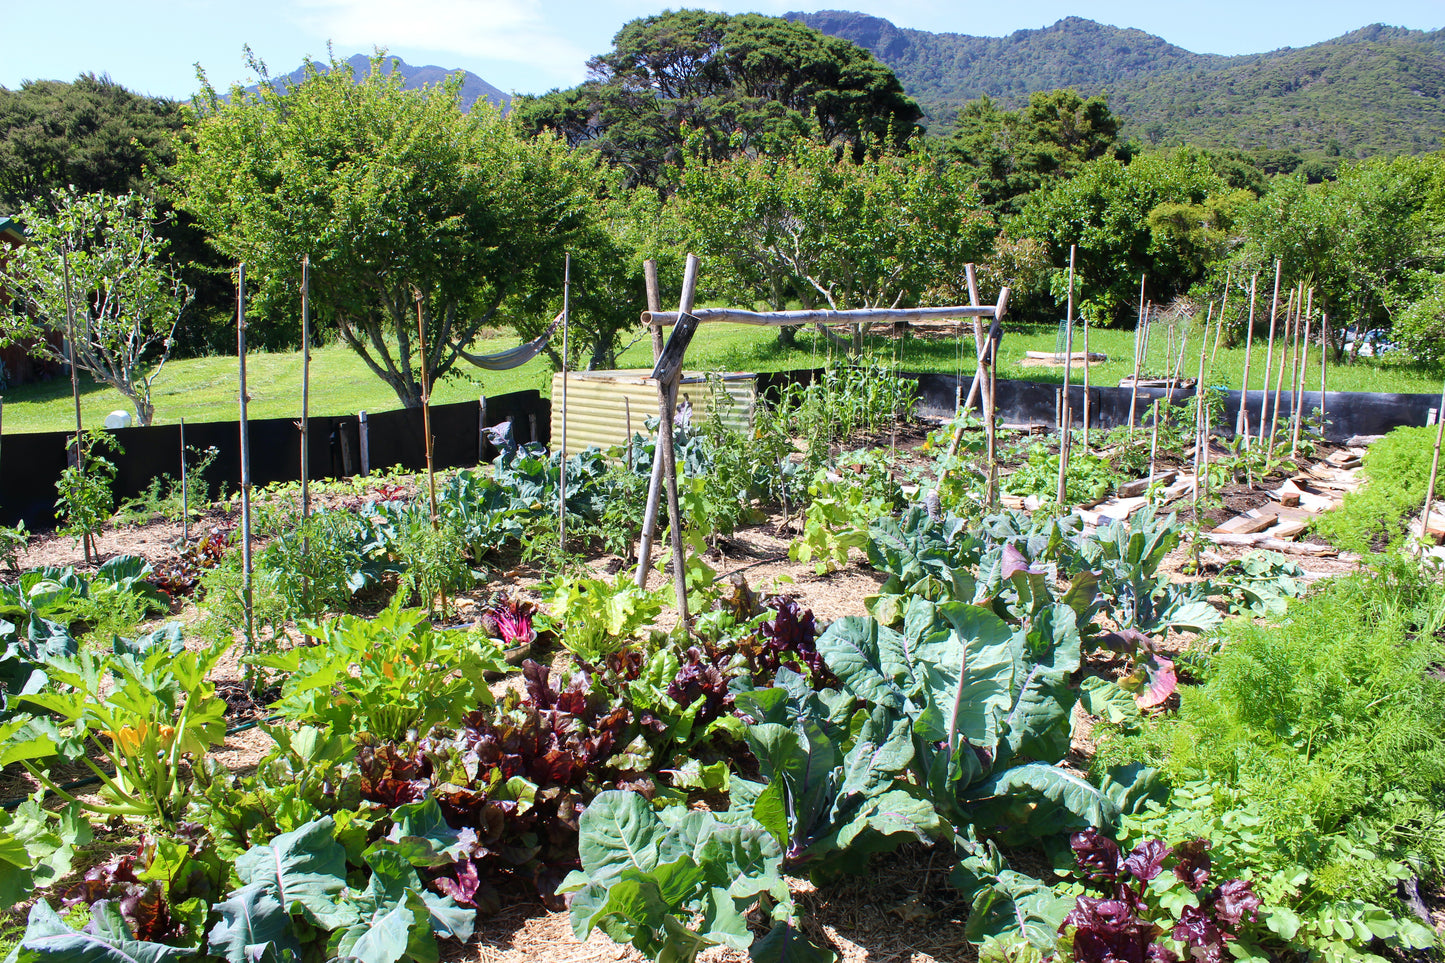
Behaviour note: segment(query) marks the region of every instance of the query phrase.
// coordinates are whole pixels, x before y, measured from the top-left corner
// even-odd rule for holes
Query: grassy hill
[[[1417,31],[1376,24],[1310,47],[1231,57],[1193,53],[1145,32],[1072,17],[1045,28],[995,38],[902,29],[880,18],[840,10],[786,16],[865,47],[895,70],[908,92],[924,106],[931,133],[946,133],[960,104],[986,94],[1010,108],[1025,102],[1030,92],[1071,86],[1085,94],[1105,94],[1124,123],[1124,134],[1154,145],[1189,143],[1246,149],[1281,148],[1359,156],[1376,153],[1421,152],[1440,148],[1445,138],[1445,30]]]

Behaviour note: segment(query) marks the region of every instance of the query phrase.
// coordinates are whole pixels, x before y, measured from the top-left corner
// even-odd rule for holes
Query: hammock
[[[458,349],[458,355],[480,368],[496,371],[511,370],[535,358],[546,345],[563,318],[563,314],[559,313],[554,319],[551,324],[537,339],[498,353],[486,355],[477,355]]]

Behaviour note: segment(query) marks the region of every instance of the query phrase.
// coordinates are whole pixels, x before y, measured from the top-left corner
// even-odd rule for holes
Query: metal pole
[[[251,483],[249,435],[248,426],[248,401],[246,367],[246,326],[244,306],[244,262],[237,268],[237,334],[239,377],[239,429],[240,437],[242,524],[243,602],[247,646],[254,646],[254,623],[251,536],[251,516],[250,505]]]
[[[565,510],[567,443],[568,336],[570,305],[570,253],[566,253],[564,264],[564,298],[563,313],[561,442],[559,448],[559,488],[558,501],[559,547],[560,553],[565,559]]]

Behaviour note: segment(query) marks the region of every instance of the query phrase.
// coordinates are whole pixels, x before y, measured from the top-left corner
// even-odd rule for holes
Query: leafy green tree
[[[116,195],[149,189],[155,171],[168,165],[174,157],[174,144],[184,120],[179,103],[165,99],[140,96],[106,78],[84,73],[72,83],[53,81],[26,81],[15,91],[0,88],[0,211],[15,212],[24,204],[46,200],[52,191],[72,186],[82,194],[103,192]]]
[[[970,102],[961,109],[946,148],[951,155],[975,170],[983,200],[991,207],[1015,212],[1026,195],[1060,178],[1071,176],[1081,165],[1097,158],[1118,156],[1127,161],[1129,152],[1118,141],[1118,124],[1103,97],[1084,98],[1068,89],[1032,93],[1028,105],[1014,112],[1000,110],[988,96]]]
[[[514,100],[515,114],[528,131],[556,131],[572,145],[593,148],[623,173],[626,184],[665,185],[669,170],[682,161],[688,130],[702,131],[704,155],[716,159],[809,134],[830,145],[846,145],[859,157],[870,146],[900,147],[916,133],[921,111],[905,94],[893,72],[861,47],[790,21],[756,14],[731,15],[684,9],[631,21],[615,36],[612,51],[589,61],[591,79],[577,88]]]
[[[33,317],[0,316],[0,342],[31,337],[44,328],[67,332],[68,312],[74,311],[74,355],[77,368],[117,390],[133,404],[139,424],[150,425],[155,415],[150,388],[171,354],[174,331],[192,294],[165,260],[166,242],[157,235],[157,215],[152,202],[130,192],[118,197],[103,193],[79,194],[69,191],[53,195],[52,210],[27,204],[21,211],[30,242],[16,251],[9,269],[15,291],[33,310]],[[49,343],[41,337],[33,341],[39,350],[50,351]]]
[[[676,201],[693,245],[716,260],[738,289],[751,291],[755,298],[780,306],[790,294],[804,303],[838,310],[920,304],[959,283],[965,262],[980,260],[988,252],[996,224],[980,203],[966,171],[955,165],[938,166],[922,154],[855,161],[815,142],[801,141],[784,157],[745,157],[687,165]]]
[[[25,81],[17,90],[0,89],[0,213],[16,214],[25,203],[47,205],[52,192],[72,189],[80,193],[141,194],[153,201],[159,214],[156,231],[167,243],[166,259],[196,295],[185,324],[175,334],[178,353],[214,351],[235,343],[226,337],[233,295],[224,267],[206,245],[204,235],[184,213],[175,216],[169,197],[169,176],[186,117],[180,102],[138,94],[104,76],[84,73],[73,82]],[[271,346],[281,346],[285,336],[268,339]]]
[[[1066,274],[1070,245],[1077,245],[1076,302],[1095,323],[1123,322],[1133,317],[1140,273],[1147,273],[1154,298],[1159,301],[1184,293],[1223,250],[1239,207],[1249,200],[1249,193],[1232,191],[1198,152],[1186,148],[1170,153],[1144,154],[1126,165],[1109,156],[1083,165],[1075,176],[1029,196],[1019,216],[1007,226],[1010,236],[1046,242],[1055,263],[1054,296],[1061,305],[1066,295]]]
[[[399,72],[385,72],[379,54],[367,75],[355,80],[346,63],[307,64],[304,79],[285,88],[265,80],[254,93],[235,87],[225,100],[205,83],[191,139],[177,161],[185,208],[193,213],[225,256],[247,264],[259,302],[274,301],[296,289],[302,256],[310,256],[312,304],[407,407],[417,406],[430,384],[449,374],[483,325],[512,324],[526,336],[549,320],[532,316],[551,300],[560,300],[565,253],[574,254],[574,277],[587,275],[589,259],[614,256],[591,212],[598,182],[593,165],[552,137],[525,140],[495,109],[479,102],[468,115],[459,106],[460,74],[443,86],[405,92]],[[426,330],[426,386],[416,345],[418,302]],[[610,329],[604,318],[594,326],[603,338]]]

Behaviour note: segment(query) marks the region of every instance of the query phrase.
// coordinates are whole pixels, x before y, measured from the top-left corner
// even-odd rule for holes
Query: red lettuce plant
[[[1092,828],[1072,835],[1071,844],[1084,882],[1104,894],[1100,897],[1080,896],[1060,929],[1061,934],[1072,932],[1073,959],[1079,963],[1139,963],[1178,960],[1174,951],[1157,940],[1165,931],[1162,908],[1150,904],[1146,884],[1158,876],[1171,859],[1173,874],[1198,896],[1198,905],[1184,907],[1168,932],[1172,938],[1182,944],[1190,958],[1208,963],[1220,963],[1231,958],[1225,943],[1237,938],[1240,927],[1256,918],[1262,903],[1247,881],[1233,879],[1205,892],[1210,873],[1209,842],[1200,838],[1170,848],[1160,839],[1145,840],[1125,856],[1114,841]]]

